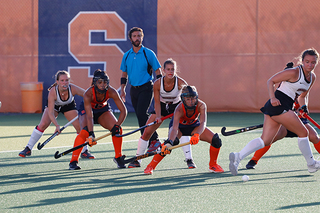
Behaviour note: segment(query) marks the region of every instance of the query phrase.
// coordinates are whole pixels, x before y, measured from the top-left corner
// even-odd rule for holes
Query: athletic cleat
[[[121,157],[115,158],[113,160],[117,165],[118,168],[126,168],[126,167],[123,161],[125,160],[123,159],[127,156],[123,155]]]
[[[196,166],[192,159],[186,159],[185,161],[187,164],[189,169],[197,168],[196,167]]]
[[[152,141],[151,141],[149,146],[149,150],[148,148],[147,152],[152,152],[158,149],[158,147],[162,146],[161,145],[161,142],[157,139]]]
[[[233,152],[232,152],[229,154],[229,158],[230,162],[229,165],[229,169],[232,174],[233,175],[237,175],[238,173],[238,168],[240,161],[240,157],[239,155],[241,154]]]
[[[141,167],[140,163],[138,161],[135,161],[131,162],[128,166],[128,168],[132,168]]]
[[[253,160],[250,160],[246,166],[247,169],[255,169],[255,165],[257,164],[257,161]]]
[[[31,156],[31,151],[27,145],[25,148],[25,149],[20,152],[19,155],[20,156],[22,157]]]
[[[70,163],[69,166],[69,170],[79,170],[82,168],[77,165],[78,162],[76,161],[74,161]]]
[[[148,175],[152,175],[153,173],[154,168],[153,167],[148,165],[144,171],[144,174]]]
[[[209,165],[209,171],[213,173],[223,173],[224,171],[220,165],[216,164],[210,167]]]
[[[81,153],[81,158],[94,159],[95,159],[95,156],[91,154],[87,149],[85,152]]]
[[[313,173],[319,170],[320,168],[320,161],[316,161],[316,159],[313,165],[308,165],[308,169],[309,173]]]

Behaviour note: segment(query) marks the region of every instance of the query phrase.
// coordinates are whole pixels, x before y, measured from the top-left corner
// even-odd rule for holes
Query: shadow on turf
[[[55,159],[54,156],[55,152],[58,151],[61,153],[67,150],[72,148],[71,146],[70,148],[66,148],[62,150],[62,148],[57,149],[52,151],[52,154],[39,155],[39,150],[34,150],[38,153],[35,154],[33,150],[32,155],[25,158],[23,158],[18,155],[20,151],[17,151],[17,157],[12,157],[0,158],[0,167],[4,167],[17,166],[25,164],[32,164],[49,163],[53,160],[55,162],[62,160],[66,158],[70,160],[72,152],[58,159]],[[110,150],[98,150],[90,151],[93,155],[97,154],[114,153],[114,152],[113,148],[112,150],[108,149]],[[123,152],[132,152],[136,151],[136,147],[131,149],[123,149]],[[17,161],[19,158],[22,162],[10,164],[9,162],[12,161]],[[35,160],[39,159],[41,161],[34,162],[30,161],[33,159]],[[102,158],[105,159],[113,159],[113,157],[105,157],[107,158]],[[49,159],[50,160],[42,161],[45,159]],[[89,160],[87,159],[81,159],[84,160]],[[127,157],[130,158],[130,156]]]
[[[236,181],[227,178],[234,177],[228,172],[220,174],[215,174],[206,172],[171,176],[165,177],[148,176],[144,175],[142,170],[132,169],[128,173],[128,169],[122,169],[112,168],[108,169],[105,168],[101,169],[90,169],[74,171],[64,170],[57,170],[39,173],[30,173],[11,175],[0,176],[2,180],[3,184],[25,184],[31,187],[4,192],[0,194],[11,194],[29,192],[33,192],[50,191],[54,197],[55,192],[65,196],[68,193],[77,194],[74,196],[67,196],[56,198],[43,199],[34,204],[21,206],[12,207],[11,209],[17,209],[53,205],[82,200],[86,200],[132,194],[144,192],[147,193],[153,191],[162,191],[178,189],[183,189],[195,187],[218,187],[231,184],[239,184],[242,180]],[[286,183],[290,181],[290,179],[298,177],[301,178],[308,177],[311,175],[293,175],[284,177],[272,178],[267,179],[285,179]],[[211,180],[214,178],[225,178],[225,182],[212,184],[212,182],[207,180]],[[289,171],[280,171],[274,173],[285,173],[300,172],[305,170],[293,170]],[[154,172],[165,172],[169,170],[177,170],[180,168],[174,168],[170,169],[163,169],[157,170]],[[88,194],[91,190],[102,190],[104,191]],[[40,186],[32,186],[32,183],[41,183]],[[250,180],[249,184],[253,181],[258,181],[258,179]],[[259,180],[267,180],[264,177]],[[258,175],[261,176],[268,173],[260,174]],[[59,181],[55,185],[54,181]],[[297,182],[295,179],[291,182]],[[76,195],[78,194],[87,194],[85,195]],[[106,176],[106,171],[109,174]],[[69,180],[72,180],[71,184]]]
[[[296,208],[301,207],[303,208],[312,206],[319,206],[320,204],[320,202],[313,202],[309,203],[297,204],[293,205],[285,206],[275,209],[276,210],[282,210],[295,209],[296,211]]]

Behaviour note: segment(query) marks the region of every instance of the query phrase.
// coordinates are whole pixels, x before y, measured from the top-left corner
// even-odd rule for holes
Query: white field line
[[[59,146],[61,147],[57,147],[41,148],[44,149],[51,149],[66,148],[71,148],[74,146]],[[7,151],[0,151],[0,153],[16,152],[20,152],[22,150],[11,150]],[[97,145],[94,146],[100,145],[111,144],[112,144],[112,142],[100,143],[98,141]],[[123,141],[123,143],[139,142],[136,140],[129,140],[127,141]],[[33,151],[41,151],[36,148],[37,147],[37,143],[32,150]],[[160,140],[164,140],[164,138],[160,138],[159,140],[162,141]]]

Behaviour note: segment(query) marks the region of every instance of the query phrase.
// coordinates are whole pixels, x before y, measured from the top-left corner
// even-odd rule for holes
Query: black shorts
[[[275,93],[275,97],[280,101],[281,105],[275,107],[271,105],[270,99],[268,100],[264,106],[260,110],[265,114],[269,115],[270,117],[282,114],[290,110],[292,110],[294,102],[291,98],[282,92],[278,90],[276,90]]]
[[[110,111],[111,109],[108,103],[107,105],[102,108],[98,109],[92,109],[93,115],[94,124],[99,124],[98,122],[98,118],[105,112]],[[82,101],[78,110],[78,114],[81,115],[87,114],[86,113],[84,107],[84,102]]]
[[[161,110],[161,116],[166,116],[170,114],[174,113],[175,109],[180,102],[179,102],[175,104],[171,103],[165,104],[167,103],[160,102]],[[156,114],[155,111],[152,111],[151,114]]]
[[[54,106],[54,110],[59,113],[61,112],[63,114],[66,112],[73,110],[77,110],[75,101],[73,100],[72,102],[66,105],[56,105]]]
[[[198,119],[195,123],[188,125],[184,125],[179,123],[179,129],[181,132],[183,137],[184,136],[191,136],[192,131],[198,126],[200,125],[200,121]],[[174,121],[173,116],[169,124],[169,130],[173,125],[173,119]]]
[[[287,131],[287,135],[284,137],[291,137],[289,138],[297,137],[297,135],[295,133],[288,130]],[[305,118],[300,118],[303,123],[304,124],[308,124],[309,123],[307,119]]]

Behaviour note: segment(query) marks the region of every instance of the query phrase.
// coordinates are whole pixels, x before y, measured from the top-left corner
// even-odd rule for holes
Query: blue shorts
[[[102,108],[98,109],[92,109],[93,115],[94,124],[99,124],[98,122],[98,118],[105,112],[110,111],[111,108],[110,107],[108,103],[107,105]],[[82,101],[78,110],[78,113],[81,117],[81,115],[85,115],[86,113],[84,107],[84,102]]]
[[[184,125],[179,123],[179,127],[178,127],[182,134],[182,136],[191,136],[192,131],[197,127],[200,125],[200,121],[198,119],[196,122],[190,125]],[[173,126],[173,122],[174,118],[173,116],[169,124],[169,129]]]

